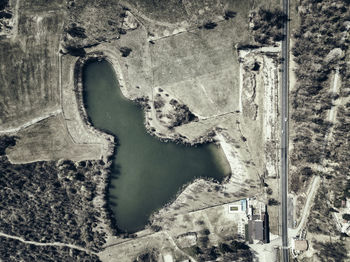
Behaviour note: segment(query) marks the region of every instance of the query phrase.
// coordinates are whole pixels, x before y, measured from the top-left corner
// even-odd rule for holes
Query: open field
[[[136,0],[122,2],[121,3],[129,7],[132,11],[135,9],[146,17],[148,21],[153,21],[170,26],[176,27],[182,24],[188,24],[201,25],[211,20],[212,21],[223,17],[225,11],[230,10],[237,12],[240,17],[245,17],[249,11],[259,6],[270,7],[270,8],[279,4],[279,1],[273,0],[258,1],[251,0],[243,2],[239,0],[227,1],[218,0],[214,1],[206,0],[204,1],[200,0],[179,2],[175,0],[168,1],[166,0],[158,1],[155,7],[153,0],[140,1]]]
[[[16,133],[18,140],[15,147],[7,150],[7,156],[12,163],[19,163],[41,161],[46,161],[63,159],[67,158],[76,161],[84,160],[88,159],[101,158],[102,154],[102,147],[98,147],[90,144],[75,144],[67,131],[64,120],[61,114],[44,120],[34,125],[20,131]]]
[[[46,12],[48,7],[37,6],[33,3],[29,8],[25,7],[20,4],[18,14],[18,25],[11,30],[18,30],[8,37],[0,41],[0,55],[1,59],[0,76],[0,131],[7,128],[15,127],[43,114],[57,110],[60,106],[58,70],[58,60],[59,42],[62,35],[57,33],[63,31],[63,25],[64,15],[61,11],[53,13]],[[27,1],[21,1],[22,4]]]
[[[153,83],[155,89],[161,88],[188,106],[191,111],[196,115],[204,117],[208,117],[238,110],[239,86],[238,62],[237,53],[234,49],[234,45],[237,40],[247,38],[238,34],[232,28],[238,31],[240,29],[235,27],[235,23],[230,20],[220,23],[215,29],[210,31],[196,30],[157,40],[151,48],[153,74],[154,78]]]

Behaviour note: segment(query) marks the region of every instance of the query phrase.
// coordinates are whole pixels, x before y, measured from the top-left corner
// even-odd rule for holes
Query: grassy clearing
[[[11,162],[18,163],[23,163],[47,160],[70,159],[75,161],[98,158],[101,154],[101,148],[99,145],[81,144],[75,144],[69,134],[64,124],[64,119],[60,115],[46,119],[17,133],[18,139],[16,146],[8,149],[7,154]]]
[[[224,21],[212,30],[196,30],[170,37],[161,39],[151,46],[151,52],[153,65],[154,87],[160,87],[176,97],[196,113],[203,116],[209,116],[237,110],[238,102],[238,69],[238,61],[234,46],[241,39],[248,39],[248,34],[241,34],[241,28],[235,27],[236,23],[231,21]]]

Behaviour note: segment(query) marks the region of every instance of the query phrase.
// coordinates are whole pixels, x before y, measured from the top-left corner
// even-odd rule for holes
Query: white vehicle
[[[285,118],[284,121],[287,122],[288,120],[289,119]]]

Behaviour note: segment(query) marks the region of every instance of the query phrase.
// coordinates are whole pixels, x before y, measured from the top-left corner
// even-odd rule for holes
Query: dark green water
[[[146,133],[144,125],[143,111],[140,107],[123,96],[119,87],[114,70],[107,61],[87,63],[84,68],[83,78],[86,95],[84,99],[87,106],[87,112],[94,126],[101,129],[107,130],[117,136],[120,144],[117,148],[113,164],[113,172],[109,198],[112,203],[111,207],[115,215],[119,228],[132,232],[140,230],[147,224],[149,216],[155,211],[171,200],[182,186],[197,177],[211,177],[221,181],[228,166],[223,165],[223,156],[221,150],[213,144],[196,147],[188,147],[171,143],[163,143]]]

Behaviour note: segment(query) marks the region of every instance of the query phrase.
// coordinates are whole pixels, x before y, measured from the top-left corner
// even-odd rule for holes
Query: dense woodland
[[[0,10],[6,9],[4,8],[8,6],[8,0],[0,0]]]
[[[333,217],[332,212],[334,212],[324,200],[328,198],[327,194],[329,190],[322,184],[316,195],[314,200],[314,204],[308,220],[307,227],[308,231],[312,233],[321,233],[327,235],[331,235],[335,236],[337,232],[335,222],[333,221]]]
[[[98,221],[107,219],[98,211],[103,209],[93,206],[93,200],[97,193],[97,185],[102,182],[101,171],[105,164],[101,161],[85,161],[74,163],[70,161],[46,162],[38,162],[27,164],[15,165],[10,163],[4,153],[4,146],[13,145],[14,139],[7,137],[0,137],[0,227],[0,231],[9,235],[21,237],[26,240],[45,243],[58,242],[72,244],[92,250],[97,251],[104,245],[106,235],[98,225]]]
[[[277,41],[281,41],[284,37],[282,31],[283,25],[287,18],[282,11],[283,10],[277,9],[272,10],[264,9],[260,9],[251,13],[250,18],[252,33],[253,31],[254,40],[258,43],[262,45],[274,45]]]
[[[291,165],[298,168],[291,175],[291,190],[297,192],[302,188],[303,183],[308,181],[312,175],[323,175],[330,179],[343,173],[336,171],[325,174],[312,168],[320,164],[325,160],[332,160],[342,166],[341,162],[348,158],[348,151],[344,147],[348,137],[346,130],[350,120],[342,108],[338,112],[336,121],[329,121],[328,117],[329,111],[337,100],[350,96],[350,71],[344,58],[348,51],[349,41],[347,23],[350,19],[350,10],[347,4],[342,0],[335,1],[331,0],[323,1],[303,0],[298,7],[300,18],[300,27],[293,32],[294,43],[292,51],[297,65],[295,72],[298,81],[291,93],[291,117],[293,121],[293,130],[296,134],[291,138],[294,147],[291,156]],[[339,93],[332,93],[331,74],[335,72],[336,68],[339,68],[342,85]],[[333,127],[332,140],[328,141],[328,134]],[[349,171],[345,165],[342,171]]]
[[[338,262],[347,261],[348,256],[347,255],[348,252],[346,248],[344,243],[337,241],[336,241],[328,243],[316,242],[314,246],[318,251],[316,254],[320,262]]]
[[[294,44],[292,50],[296,64],[295,74],[297,78],[297,82],[290,94],[290,109],[292,121],[291,129],[293,150],[290,154],[291,163],[290,182],[290,189],[296,193],[302,193],[312,177],[321,176],[322,180],[321,185],[316,195],[314,204],[311,210],[307,228],[309,232],[333,236],[341,236],[339,242],[329,243],[313,242],[313,247],[321,261],[346,261],[347,253],[343,240],[346,235],[338,232],[332,212],[336,212],[341,205],[341,201],[350,196],[350,183],[348,175],[350,171],[349,161],[350,157],[349,144],[350,116],[349,112],[350,106],[349,100],[350,92],[350,67],[348,63],[349,51],[350,8],[348,0],[299,0],[297,6],[299,17],[299,27],[292,32]],[[338,69],[341,85],[339,92],[333,93],[333,76]],[[334,120],[329,118],[331,108],[337,109]]]
[[[97,262],[101,260],[95,255],[89,254],[79,250],[73,249],[67,247],[49,246],[41,246],[26,244],[18,240],[11,239],[3,237],[0,237],[0,260],[8,262],[28,261],[43,262],[52,262],[56,261],[73,262],[81,261],[82,262]]]
[[[246,262],[253,261],[253,254],[250,248],[245,243],[235,240],[228,240],[219,244],[218,246],[214,246],[208,245],[209,241],[208,236],[203,236],[199,238],[199,245],[192,247],[185,251],[195,258],[199,261],[217,261],[215,260],[224,261],[244,261]]]

